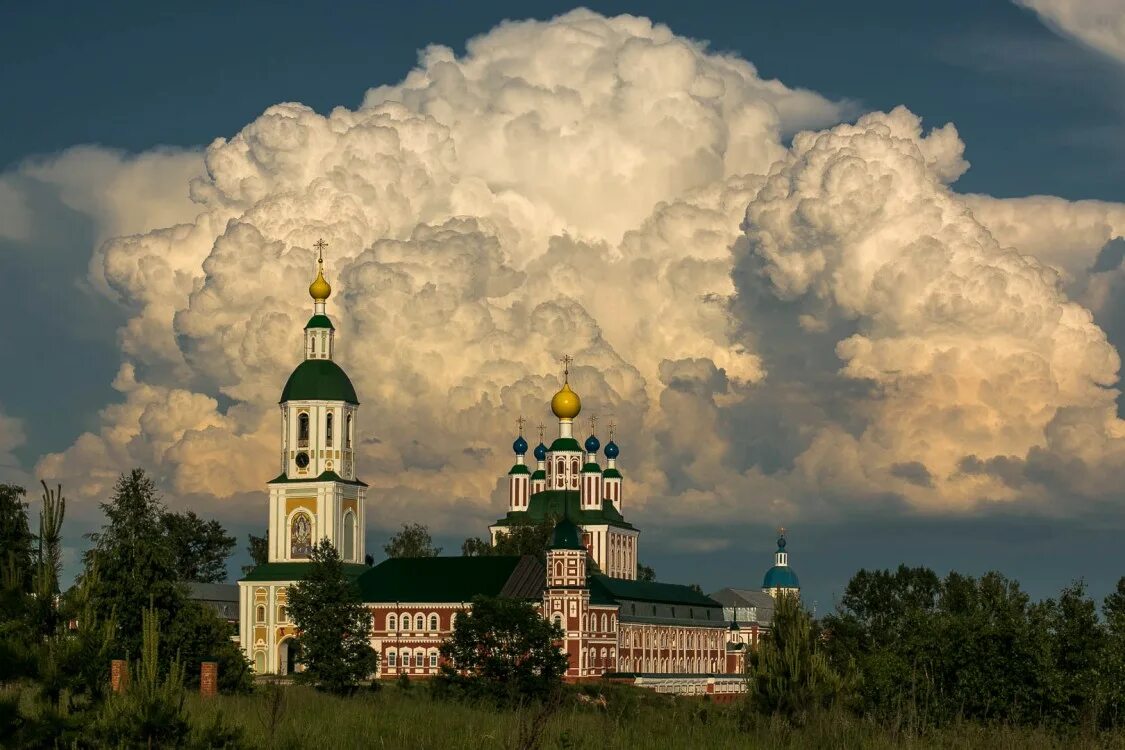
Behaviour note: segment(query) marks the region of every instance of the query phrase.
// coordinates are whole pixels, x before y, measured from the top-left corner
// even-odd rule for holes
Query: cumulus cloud
[[[1033,10],[1047,25],[1065,35],[1125,63],[1125,7],[1117,0],[1013,0],[1019,5]]]
[[[275,399],[298,357],[317,237],[327,240],[340,358],[361,394],[361,473],[372,486],[373,519],[383,528],[423,517],[441,532],[499,513],[516,414],[547,422],[562,352],[576,356],[571,381],[583,397],[585,412],[618,422],[628,509],[652,520],[714,522],[837,513],[857,505],[947,511],[996,501],[1040,503],[1050,488],[1068,486],[1094,497],[1113,482],[1120,428],[1113,411],[1118,356],[1087,310],[1066,296],[1063,277],[1080,278],[1118,228],[1121,206],[1062,204],[1057,213],[1085,229],[1095,215],[1104,223],[1071,249],[1029,247],[1041,238],[1012,216],[1029,208],[955,194],[950,186],[969,166],[952,125],[929,130],[905,108],[822,130],[850,115],[849,107],[760,77],[754,67],[635,16],[607,18],[582,9],[545,22],[506,23],[469,43],[463,57],[433,46],[400,84],[371,89],[360,108],[321,115],[298,103],[276,104],[230,139],[216,139],[203,155],[205,171],[190,180],[191,216],[107,240],[94,257],[91,274],[130,314],[119,335],[124,362],[114,385],[122,400],[102,410],[99,426],[38,467],[88,498],[103,494],[121,469],[144,464],[175,497],[235,498],[228,513],[260,520],[261,504],[241,502],[271,475],[278,438]],[[1089,468],[1089,478],[1068,477],[1074,460]]]

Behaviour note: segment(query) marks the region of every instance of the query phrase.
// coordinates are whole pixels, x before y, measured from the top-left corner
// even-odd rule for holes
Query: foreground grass
[[[909,737],[845,716],[825,717],[797,730],[764,718],[740,729],[737,707],[712,705],[696,699],[662,696],[632,688],[617,687],[607,692],[609,710],[585,707],[570,690],[560,710],[542,726],[542,749],[571,749],[758,748],[994,748],[1001,750],[1028,750],[1032,748],[1125,748],[1125,734],[1060,736],[1041,730],[967,724],[950,727],[925,737]],[[440,748],[445,749],[520,748],[521,727],[532,723],[531,713],[433,700],[423,686],[405,690],[390,685],[377,693],[364,692],[348,698],[332,697],[301,686],[284,686],[274,696],[267,689],[248,696],[222,696],[204,701],[193,695],[187,706],[194,719],[209,719],[219,711],[227,722],[243,727],[248,741],[261,748]]]

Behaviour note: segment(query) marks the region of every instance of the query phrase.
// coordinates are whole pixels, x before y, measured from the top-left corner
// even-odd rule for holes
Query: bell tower
[[[270,482],[269,561],[274,562],[298,562],[308,558],[312,548],[324,537],[331,541],[345,563],[362,563],[365,555],[364,534],[366,485],[355,477],[355,435],[359,404],[354,388],[345,371],[334,360],[335,329],[325,310],[332,288],[324,276],[324,240],[318,240],[317,276],[308,289],[315,307],[303,333],[303,359],[287,380],[280,399],[281,425],[280,475]]]

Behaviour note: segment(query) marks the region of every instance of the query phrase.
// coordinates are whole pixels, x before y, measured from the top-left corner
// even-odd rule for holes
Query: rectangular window
[[[431,653],[429,656],[429,666],[432,668],[436,668],[438,664],[438,655],[435,653]]]
[[[396,653],[392,651],[388,653],[387,658],[387,662],[388,666],[392,668],[396,667]]]

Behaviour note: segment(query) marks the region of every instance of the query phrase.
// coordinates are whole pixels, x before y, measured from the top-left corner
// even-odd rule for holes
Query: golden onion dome
[[[577,393],[572,390],[566,381],[563,386],[553,397],[551,403],[551,409],[558,419],[573,419],[580,413],[581,407],[581,401]]]
[[[330,285],[323,276],[323,270],[321,266],[318,270],[317,278],[310,284],[309,291],[310,295],[315,302],[323,302],[327,300],[331,293],[332,289]]]

